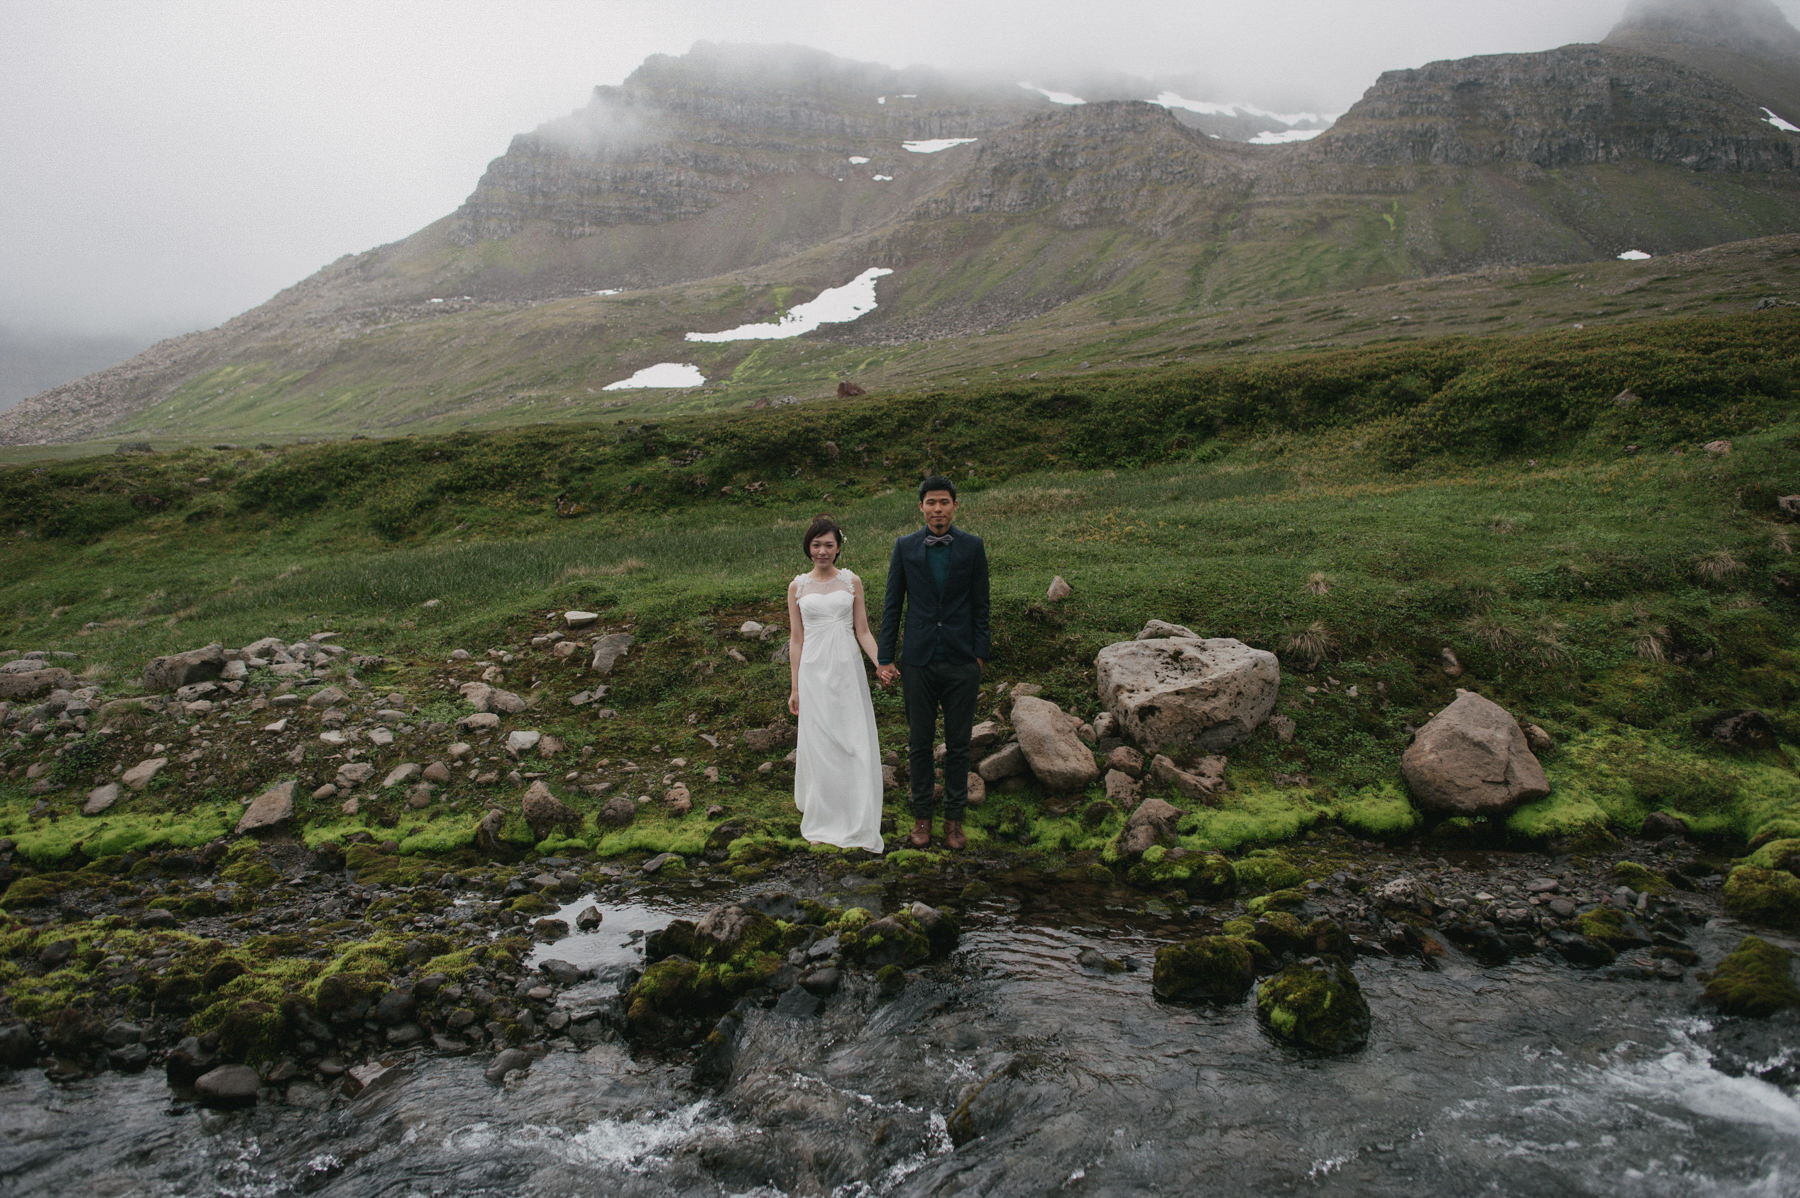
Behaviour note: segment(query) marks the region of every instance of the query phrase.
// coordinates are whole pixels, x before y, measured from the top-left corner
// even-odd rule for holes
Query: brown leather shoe
[[[954,851],[959,851],[966,847],[967,839],[963,831],[961,821],[945,821],[945,833],[944,840],[947,848]]]
[[[921,819],[916,821],[908,839],[913,846],[921,849],[929,846],[931,841],[932,821],[928,819]]]

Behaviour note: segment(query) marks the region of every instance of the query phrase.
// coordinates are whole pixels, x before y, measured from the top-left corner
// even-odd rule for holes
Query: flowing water
[[[1800,1022],[1707,1019],[1697,1001],[1699,983],[1628,980],[1535,958],[1487,969],[1455,955],[1436,970],[1414,961],[1364,957],[1356,966],[1375,1019],[1369,1047],[1348,1059],[1309,1059],[1283,1049],[1259,1032],[1248,1004],[1227,1009],[1166,1006],[1151,998],[1148,973],[1155,947],[1181,933],[1161,908],[1068,907],[1026,890],[973,907],[952,962],[916,972],[892,998],[855,975],[819,1009],[797,989],[775,1007],[744,1012],[727,1080],[698,1086],[689,1063],[632,1053],[621,1043],[553,1051],[499,1087],[484,1081],[484,1059],[422,1058],[394,1069],[353,1102],[328,1110],[268,1103],[245,1112],[206,1112],[176,1099],[156,1073],[54,1085],[32,1070],[0,1086],[0,1193],[111,1195],[847,1195],[1041,1194],[1679,1196],[1800,1195]],[[612,906],[599,931],[539,951],[600,969],[602,979],[563,994],[565,1006],[594,1000],[617,970],[642,959],[636,932],[701,908]],[[1692,939],[1708,961],[1734,945],[1743,929],[1715,923]],[[1086,948],[1138,966],[1115,974],[1077,963]]]

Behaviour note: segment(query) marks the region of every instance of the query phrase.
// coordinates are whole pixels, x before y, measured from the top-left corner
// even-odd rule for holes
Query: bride
[[[875,664],[878,645],[868,626],[862,582],[855,574],[836,565],[844,539],[839,526],[826,515],[814,519],[803,537],[803,547],[814,568],[794,579],[788,591],[790,690],[788,710],[799,719],[794,801],[802,814],[801,833],[810,842],[883,852],[881,833],[882,775],[877,734],[868,680],[857,651]]]

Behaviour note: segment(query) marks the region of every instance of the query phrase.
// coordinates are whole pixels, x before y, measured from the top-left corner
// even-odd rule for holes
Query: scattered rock
[[[230,1108],[254,1105],[262,1082],[254,1069],[242,1064],[228,1064],[216,1067],[197,1078],[193,1083],[196,1096],[202,1105],[215,1108]]]
[[[1063,793],[1083,790],[1100,777],[1092,751],[1079,738],[1069,716],[1052,702],[1031,696],[1015,698],[1011,713],[1011,721],[1018,734],[1020,746],[1031,772],[1052,792]]]
[[[226,662],[226,656],[222,645],[215,643],[202,648],[154,659],[146,666],[143,677],[143,689],[154,692],[169,692],[197,682],[216,679],[221,675]]]
[[[306,705],[315,709],[325,709],[346,703],[348,699],[347,694],[336,686],[327,686],[317,691],[305,700]]]
[[[1457,699],[1421,728],[1401,759],[1401,771],[1415,799],[1428,810],[1463,816],[1502,814],[1549,793],[1549,785],[1516,720],[1500,706],[1471,691],[1459,690]]]
[[[673,815],[684,816],[692,810],[693,804],[689,788],[684,784],[678,783],[666,791],[664,795],[664,803]]]
[[[1184,812],[1161,799],[1144,799],[1132,813],[1118,839],[1118,850],[1122,857],[1133,858],[1140,856],[1154,845],[1173,843],[1177,835],[1177,823]]]
[[[1445,675],[1453,680],[1461,677],[1464,672],[1464,668],[1454,652],[1448,647],[1443,647],[1440,652],[1440,668]]]
[[[110,808],[119,798],[121,791],[119,783],[109,783],[90,791],[80,812],[85,816],[96,816]]]
[[[417,780],[423,772],[420,764],[407,762],[400,764],[390,771],[381,784],[383,789],[390,788],[411,783]]]
[[[552,827],[569,825],[577,822],[579,816],[554,796],[545,783],[540,779],[531,783],[521,802],[521,811],[535,838],[541,841]]]
[[[1018,742],[1012,742],[977,762],[977,773],[990,785],[1012,777],[1021,776],[1030,771],[1023,749]]]
[[[59,668],[52,668],[17,672],[0,672],[0,699],[13,700],[27,700],[36,699],[58,690],[71,690],[77,685],[69,671]]]
[[[1047,590],[1046,597],[1050,602],[1059,601],[1072,595],[1073,590],[1063,577],[1059,575],[1054,577]]]
[[[1184,943],[1165,945],[1157,949],[1152,982],[1153,992],[1160,1000],[1236,1004],[1248,993],[1255,980],[1257,948],[1249,939],[1237,936],[1208,936]]]
[[[156,757],[141,762],[121,775],[120,781],[133,791],[143,791],[150,782],[168,763],[168,757]]]
[[[613,633],[602,636],[595,642],[591,668],[603,676],[611,673],[619,659],[627,654],[629,647],[634,643],[634,639],[629,633]]]
[[[284,825],[294,817],[294,794],[298,783],[290,779],[270,789],[253,800],[240,819],[236,827],[236,833],[240,835],[268,830]]]
[[[1227,760],[1219,756],[1210,756],[1199,759],[1191,770],[1184,770],[1169,757],[1159,754],[1153,759],[1150,774],[1152,780],[1158,784],[1171,787],[1190,800],[1216,805],[1218,795],[1226,789],[1223,774]]]
[[[599,619],[598,613],[576,610],[565,611],[563,619],[565,627],[571,630],[583,629],[594,625]]]

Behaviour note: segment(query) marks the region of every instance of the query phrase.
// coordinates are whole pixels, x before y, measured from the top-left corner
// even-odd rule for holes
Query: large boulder
[[[1210,754],[1232,747],[1250,736],[1275,708],[1280,680],[1279,664],[1274,653],[1252,648],[1235,639],[1182,636],[1152,637],[1105,646],[1095,660],[1099,696],[1127,738],[1146,750],[1186,750]]]
[[[227,658],[222,644],[214,643],[202,648],[157,658],[146,666],[143,679],[144,690],[166,692],[199,682],[217,679],[222,673]]]
[[[1030,771],[1052,792],[1072,792],[1082,790],[1100,778],[1093,751],[1077,735],[1078,724],[1055,704],[1034,696],[1021,696],[1013,703],[1011,719]]]
[[[1523,803],[1548,795],[1550,787],[1541,765],[1531,751],[1517,721],[1504,708],[1471,691],[1459,690],[1457,699],[1421,728],[1401,759],[1401,770],[1415,800],[1425,809],[1454,816],[1502,815]]]

